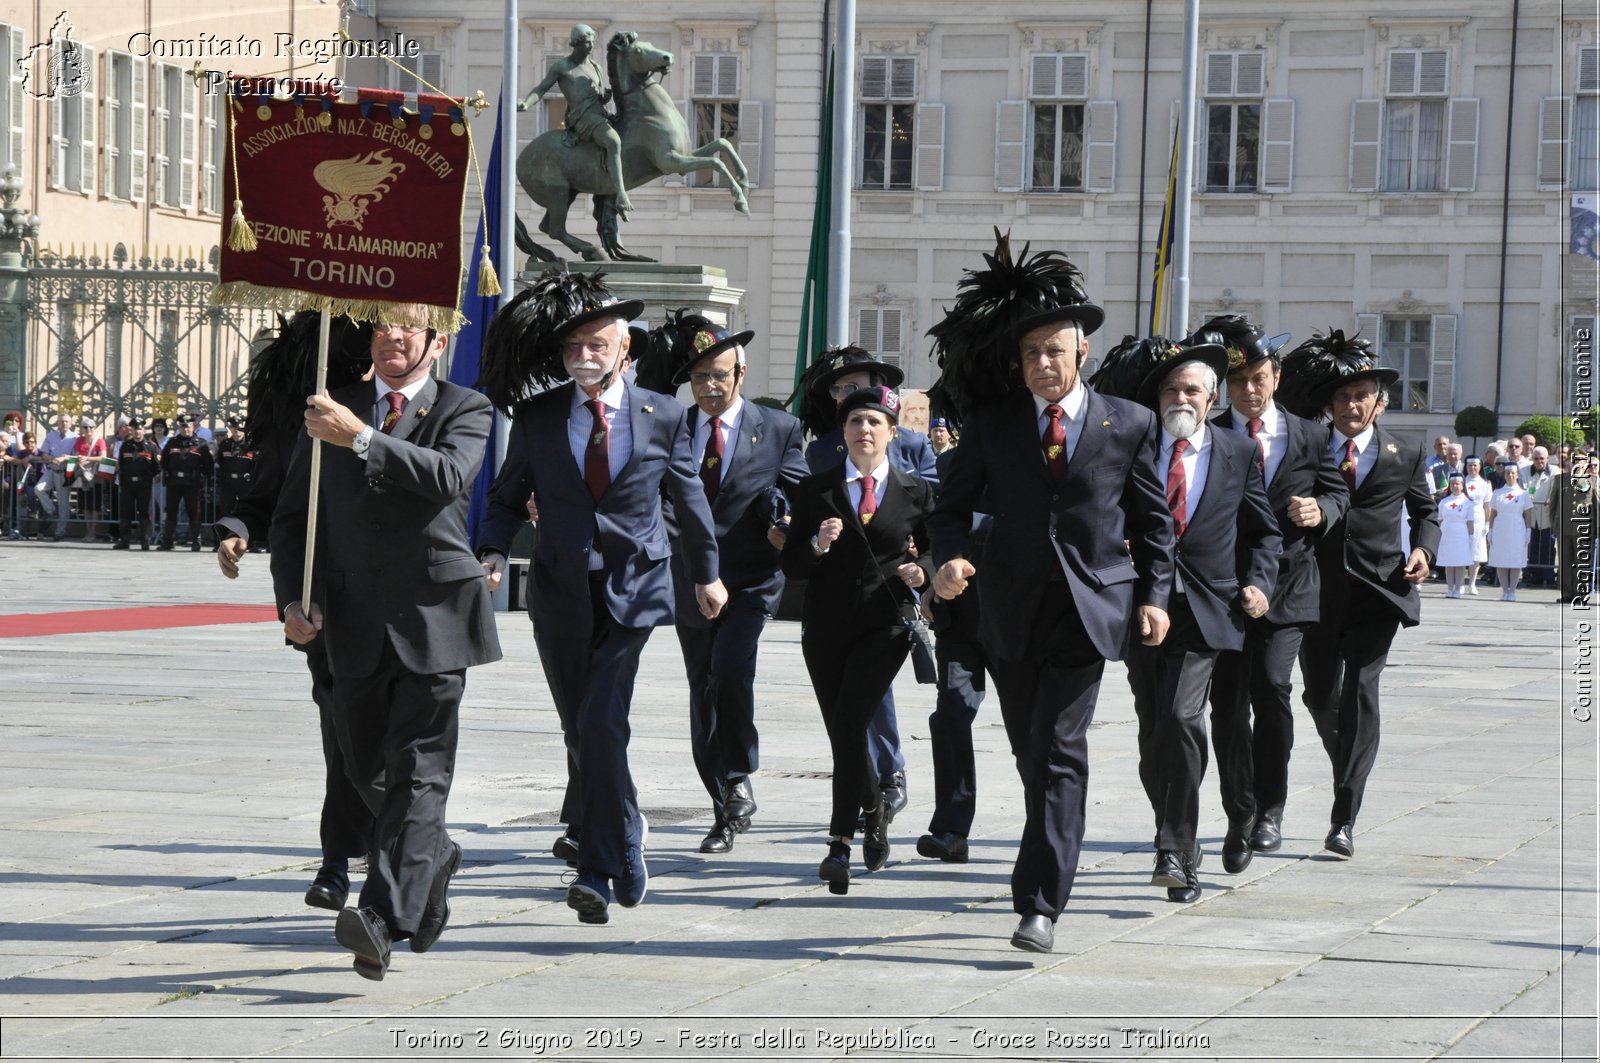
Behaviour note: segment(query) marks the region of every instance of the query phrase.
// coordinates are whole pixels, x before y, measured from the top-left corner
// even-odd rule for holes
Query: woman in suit
[[[847,893],[850,877],[850,846],[859,816],[865,811],[863,857],[868,872],[880,869],[889,855],[888,816],[867,745],[867,725],[908,653],[909,642],[900,618],[900,606],[916,601],[916,591],[931,580],[926,520],[933,507],[933,491],[925,481],[891,466],[886,452],[898,429],[899,400],[891,389],[867,386],[848,396],[838,408],[849,458],[843,465],[804,479],[797,488],[782,566],[788,578],[808,580],[803,618],[802,651],[830,740],[834,760],[829,852],[817,872],[835,894]],[[912,560],[907,544],[915,544],[917,560]]]

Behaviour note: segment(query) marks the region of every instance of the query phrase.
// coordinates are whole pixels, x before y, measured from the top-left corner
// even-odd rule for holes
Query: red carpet
[[[274,606],[212,603],[181,605],[138,607],[0,616],[0,638],[48,636],[66,634],[162,629],[236,623],[277,622],[277,614]]]

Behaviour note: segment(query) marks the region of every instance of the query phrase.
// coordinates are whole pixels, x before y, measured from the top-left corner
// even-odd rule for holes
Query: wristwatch
[[[819,536],[815,535],[811,538],[811,546],[815,556],[824,556],[831,548],[831,542],[828,547],[823,547],[819,541]]]
[[[368,425],[352,440],[351,447],[354,454],[359,458],[366,459],[374,431],[372,426]]]

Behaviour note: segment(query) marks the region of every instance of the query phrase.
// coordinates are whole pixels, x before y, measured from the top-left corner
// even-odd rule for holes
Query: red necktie
[[[1258,467],[1265,478],[1265,450],[1259,434],[1264,422],[1259,418],[1250,418],[1247,424],[1249,437],[1257,443],[1258,455]]]
[[[874,478],[870,475],[866,475],[861,478],[861,497],[858,506],[858,516],[864,526],[870,524],[877,507],[875,492],[876,485]]]
[[[1049,419],[1041,440],[1048,468],[1052,476],[1059,481],[1064,475],[1067,468],[1067,457],[1065,451],[1066,435],[1062,424],[1063,410],[1061,406],[1053,403],[1046,406],[1045,413]]]
[[[1344,457],[1339,468],[1350,492],[1355,492],[1357,485],[1356,469],[1358,457],[1355,443],[1352,438],[1346,440]]]
[[[1186,525],[1186,509],[1187,487],[1185,474],[1182,462],[1182,455],[1188,444],[1186,439],[1177,439],[1174,443],[1168,469],[1166,493],[1168,505],[1174,521],[1174,537],[1178,538],[1183,535]]]
[[[723,445],[720,428],[720,419],[713,417],[709,423],[710,433],[707,440],[700,473],[708,501],[715,501],[720,488],[722,469]]]
[[[385,415],[381,424],[381,432],[385,434],[391,434],[394,427],[401,417],[404,403],[404,395],[398,391],[388,391],[385,396],[391,409]]]
[[[606,492],[611,482],[609,467],[609,428],[605,418],[605,406],[598,400],[589,400],[585,403],[592,416],[592,427],[585,453],[585,479],[594,499],[598,503]]]

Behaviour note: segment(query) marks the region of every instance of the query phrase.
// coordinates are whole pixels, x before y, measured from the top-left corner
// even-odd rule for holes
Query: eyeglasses
[[[732,370],[691,372],[688,378],[693,385],[701,386],[714,382],[720,384],[726,383],[734,375]]]
[[[392,322],[381,322],[374,325],[375,332],[394,334],[408,339],[422,333],[426,330],[426,326],[418,326]]]
[[[841,399],[860,390],[862,386],[858,384],[851,383],[849,384],[834,384],[829,389],[830,395],[836,399]]]

